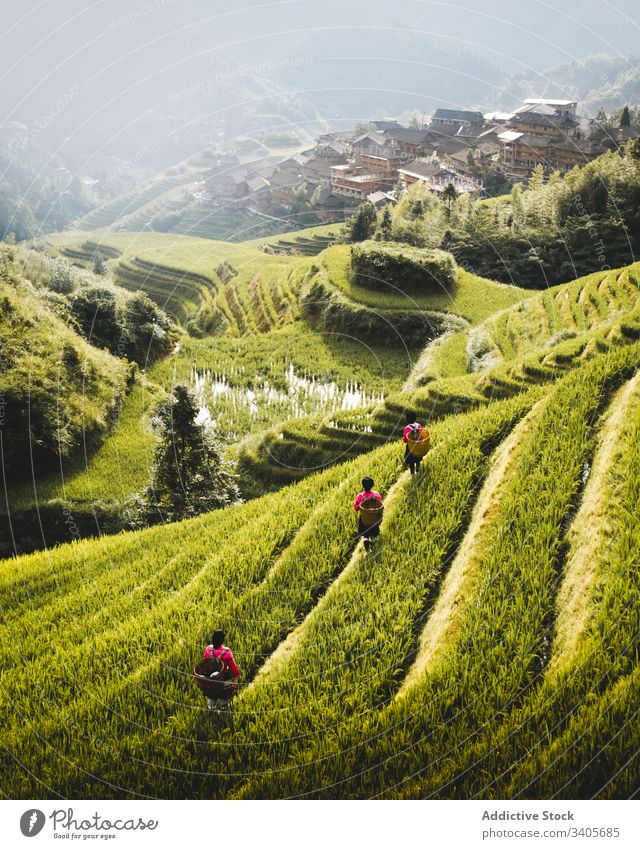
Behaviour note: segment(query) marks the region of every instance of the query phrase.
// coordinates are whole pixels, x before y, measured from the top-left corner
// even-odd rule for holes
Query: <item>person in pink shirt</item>
[[[359,516],[358,527],[358,537],[363,537],[365,550],[368,552],[373,544],[373,540],[379,536],[382,513],[379,520],[373,524],[367,525],[364,523],[361,516]],[[382,506],[382,499],[380,494],[377,490],[373,489],[374,482],[371,477],[364,477],[362,480],[363,491],[358,494],[354,503],[354,510],[359,514],[362,503],[369,499],[377,499]]]
[[[403,431],[403,441],[405,445],[405,452],[404,461],[413,476],[419,468],[423,458],[413,456],[410,451],[408,441],[411,434],[417,434],[422,432],[423,428],[421,424],[417,422],[417,416],[415,412],[407,412],[406,417],[407,423]]]
[[[213,633],[211,643],[204,650],[203,657],[206,659],[213,657],[221,661],[224,665],[223,680],[228,681],[228,696],[217,698],[208,698],[208,710],[228,709],[237,690],[237,682],[241,674],[239,669],[235,661],[232,651],[227,647],[223,645],[225,636],[223,630],[217,630]]]

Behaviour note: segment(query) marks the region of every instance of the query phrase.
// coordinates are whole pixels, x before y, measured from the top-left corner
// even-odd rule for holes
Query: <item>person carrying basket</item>
[[[241,674],[231,650],[223,644],[225,636],[223,630],[217,630],[212,634],[211,643],[204,649],[203,656],[197,664],[194,671],[195,682],[207,699],[209,711],[230,709],[232,700],[237,691],[237,682]]]
[[[403,431],[403,441],[405,445],[405,452],[404,461],[413,476],[419,470],[421,462],[428,452],[430,448],[430,435],[417,420],[417,416],[415,412],[407,412],[406,417],[407,423]]]
[[[380,493],[373,489],[374,482],[371,477],[364,477],[362,481],[363,491],[358,494],[354,503],[354,509],[358,515],[358,537],[363,538],[365,550],[368,552],[372,547],[374,539],[379,536],[384,507]]]

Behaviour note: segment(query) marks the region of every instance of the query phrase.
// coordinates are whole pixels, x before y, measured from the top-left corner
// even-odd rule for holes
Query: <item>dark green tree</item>
[[[458,196],[457,190],[452,182],[449,182],[442,193],[441,199],[445,207],[447,220],[451,215],[452,208]]]
[[[382,213],[379,229],[380,236],[383,241],[387,241],[391,240],[392,234],[392,226],[393,222],[390,207],[386,206]]]
[[[629,108],[626,104],[622,111],[620,119],[620,128],[631,127],[631,121]]]
[[[419,197],[417,198],[410,198],[408,206],[409,216],[411,220],[415,220],[419,219],[423,217],[425,213],[425,208],[424,201]]]
[[[118,318],[116,296],[111,290],[103,287],[83,286],[71,295],[69,299],[72,315],[76,320],[84,336],[93,344],[115,352],[119,346],[122,332]]]
[[[96,275],[103,276],[107,274],[107,268],[106,264],[105,259],[102,253],[98,251],[93,256],[93,262],[92,267],[93,271]]]
[[[377,216],[375,208],[371,202],[365,202],[359,206],[355,212],[348,220],[346,224],[346,228],[348,237],[351,241],[356,242],[364,241],[371,238],[374,232],[377,220]]]
[[[197,422],[198,406],[195,396],[186,385],[175,385],[172,395],[158,407],[155,420],[159,436],[152,473],[152,481],[143,496],[147,521],[177,521],[232,504],[239,500],[238,488],[231,474],[225,469],[219,447],[205,426]]]
[[[169,352],[171,347],[170,324],[166,315],[145,293],[137,292],[126,300],[120,314],[124,344],[124,350],[111,352],[122,355],[144,367]]]

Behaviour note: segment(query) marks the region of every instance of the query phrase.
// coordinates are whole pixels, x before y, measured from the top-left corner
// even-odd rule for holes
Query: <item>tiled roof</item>
[[[391,140],[413,144],[422,144],[429,135],[428,131],[401,127],[398,127],[384,132],[385,136]]]
[[[431,177],[438,173],[442,170],[442,166],[434,163],[422,160],[417,160],[404,167],[399,169],[399,173],[405,173],[411,176],[422,177]]]
[[[269,186],[269,182],[265,179],[259,175],[255,175],[247,180],[247,184],[251,192],[256,192]]]
[[[305,181],[303,177],[284,171],[279,170],[274,172],[269,181],[272,186],[284,188],[295,188],[303,184]]]
[[[374,127],[376,131],[381,132],[386,132],[390,130],[401,128],[401,125],[396,120],[390,119],[385,119],[383,120],[373,120],[369,122],[370,126]]]
[[[483,116],[481,112],[465,110],[456,110],[444,109],[438,108],[433,116],[433,120],[475,121],[483,121]]]
[[[551,116],[545,115],[535,112],[526,112],[528,113],[516,114],[510,122],[512,124],[523,123],[543,127],[550,127],[558,129],[571,128],[577,126],[578,121],[568,116]]]
[[[369,140],[375,145],[382,147],[390,144],[390,139],[386,136],[380,133],[371,131],[362,135],[354,140],[353,144],[357,145],[362,142]]]

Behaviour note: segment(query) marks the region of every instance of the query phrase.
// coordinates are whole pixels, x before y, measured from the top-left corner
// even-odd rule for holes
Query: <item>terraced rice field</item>
[[[184,328],[174,355],[153,366],[130,394],[113,437],[92,457],[86,476],[68,477],[64,493],[109,492],[109,468],[124,462],[118,448],[131,436],[140,457],[152,446],[144,429],[133,439],[150,396],[182,379],[198,391],[203,419],[208,418],[239,455],[239,469],[251,483],[253,500],[188,522],[69,545],[0,563],[2,716],[6,747],[0,759],[4,795],[17,797],[302,798],[623,798],[637,792],[640,601],[637,554],[640,543],[640,313],[637,266],[599,274],[524,299],[518,291],[462,276],[453,301],[469,325],[424,348],[402,353],[316,332],[302,320],[298,297],[309,275],[323,273],[350,303],[359,304],[344,271],[344,248],[332,248],[315,258],[270,255],[252,247],[152,235],[79,233],[53,240],[88,262],[100,243],[122,285],[145,289]],[[224,626],[244,675],[232,713],[211,716],[191,680],[192,667],[215,626]],[[358,540],[352,504],[363,474],[372,475],[387,504],[380,538],[369,554]],[[431,429],[433,447],[416,478],[405,472],[399,433],[408,407]],[[54,647],[42,685],[34,688],[44,642]],[[395,309],[388,301],[367,305],[372,309]]]
[[[2,682],[5,742],[21,761],[2,755],[3,789],[10,796],[287,797],[624,797],[635,791],[638,777],[630,757],[637,745],[639,587],[635,558],[640,530],[638,441],[640,348],[634,343],[595,356],[557,379],[437,423],[432,430],[433,447],[417,479],[403,473],[399,446],[390,444],[255,501],[174,526],[81,543],[1,564],[0,591],[4,609]],[[224,626],[245,675],[232,714],[211,717],[190,680],[191,667],[215,624]],[[354,536],[352,501],[363,473],[371,473],[388,503],[380,541],[367,556]],[[37,645],[45,638],[57,646],[41,688],[29,683],[40,661]],[[605,503],[593,499],[595,491],[609,493]]]

